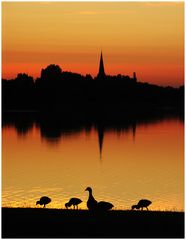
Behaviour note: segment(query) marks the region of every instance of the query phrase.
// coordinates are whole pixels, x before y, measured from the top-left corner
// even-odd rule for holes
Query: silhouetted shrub
[[[53,64],[52,64],[48,66],[44,69],[42,69],[41,74],[41,79],[45,81],[49,82],[53,81],[52,82],[56,81],[54,82],[61,80],[62,69],[57,65]]]

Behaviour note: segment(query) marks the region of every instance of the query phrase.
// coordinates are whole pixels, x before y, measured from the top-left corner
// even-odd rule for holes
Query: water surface
[[[103,200],[112,202],[116,209],[129,209],[142,198],[150,199],[153,202],[149,209],[156,210],[175,210],[182,211],[184,207],[183,193],[184,175],[183,138],[183,122],[178,119],[174,118],[172,119],[165,119],[158,121],[134,124],[124,129],[106,128],[92,125],[85,127],[64,131],[60,134],[47,128],[48,132],[44,131],[41,126],[33,122],[25,132],[12,124],[5,125],[2,130],[2,205],[14,207],[40,207],[34,204],[41,196],[46,195],[52,198],[52,202],[47,206],[53,208],[63,208],[68,199],[72,197],[79,197],[84,201],[79,207],[85,210],[88,193],[84,191],[87,186],[93,187],[93,195],[99,201]]]

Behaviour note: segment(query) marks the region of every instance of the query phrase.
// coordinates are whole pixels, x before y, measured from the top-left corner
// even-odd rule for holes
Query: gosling
[[[141,199],[138,203],[137,205],[132,205],[132,210],[137,209],[141,209],[142,211],[144,207],[145,208],[148,210],[148,206],[152,203],[150,200],[145,199]]]
[[[78,198],[72,198],[68,201],[70,202],[65,203],[65,207],[68,209],[69,206],[70,208],[73,204],[73,206],[75,210],[75,206],[78,210],[78,206],[82,201],[82,200]]]

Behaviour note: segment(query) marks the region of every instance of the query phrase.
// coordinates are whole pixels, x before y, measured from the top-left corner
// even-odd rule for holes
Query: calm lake
[[[96,126],[93,123],[88,126],[74,129],[65,127],[59,133],[57,128],[51,129],[45,125],[38,125],[35,121],[31,121],[29,127],[25,129],[17,124],[11,123],[3,125],[2,132],[2,207],[42,207],[34,204],[40,197],[45,195],[50,197],[53,201],[47,206],[50,208],[65,208],[64,204],[72,197],[79,197],[83,202],[78,207],[82,209],[86,209],[86,202],[88,198],[88,193],[84,189],[89,186],[92,187],[94,197],[99,201],[103,200],[111,202],[115,206],[114,209],[130,209],[132,205],[137,203],[142,198],[150,199],[152,203],[148,209],[155,210],[161,210],[184,211],[184,122],[178,118],[165,118],[155,121],[149,121],[128,125],[127,127],[116,129],[114,127],[106,128],[102,125]]]

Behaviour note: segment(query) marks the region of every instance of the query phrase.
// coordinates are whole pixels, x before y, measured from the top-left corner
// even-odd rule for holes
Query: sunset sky
[[[101,49],[103,53],[106,74],[112,75],[121,73],[120,74],[132,76],[133,72],[136,72],[138,80],[144,82],[148,82],[161,85],[181,86],[184,82],[184,2],[2,2],[2,77],[7,79],[14,78],[18,72],[24,72],[36,78],[40,76],[41,69],[52,63],[57,64],[61,67],[63,71],[70,71],[80,73],[84,75],[89,73],[93,76],[97,75]]]

